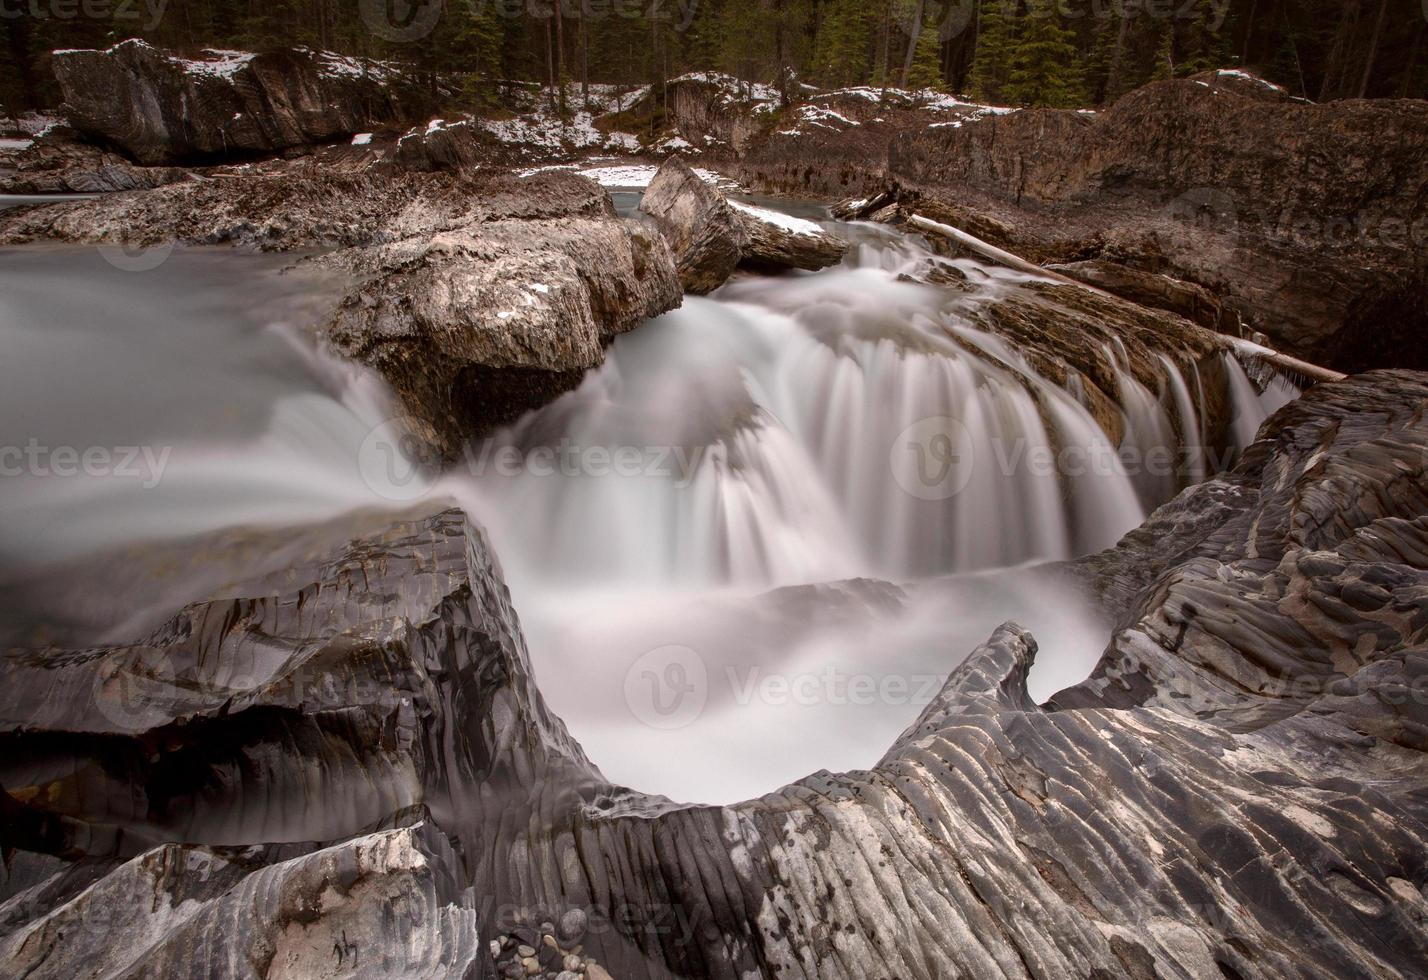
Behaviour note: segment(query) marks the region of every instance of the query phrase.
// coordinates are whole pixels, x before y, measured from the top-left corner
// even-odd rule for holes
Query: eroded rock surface
[[[1428,586],[1428,376],[1387,371],[1318,386],[1273,417],[1235,471],[1185,492],[1115,549],[1065,569],[1105,598],[1119,621],[1096,674],[1039,707],[1025,693],[1036,641],[1009,623],[955,668],[940,694],[869,772],[821,773],[737,806],[688,808],[608,785],[546,708],[532,681],[515,616],[482,535],[455,511],[412,520],[190,605],[136,644],[87,650],[10,650],[0,702],[8,847],[0,943],[36,977],[138,975],[198,962],[209,976],[251,976],[213,924],[237,916],[253,949],[286,951],[292,968],[358,975],[379,954],[386,976],[489,975],[509,945],[555,932],[611,976],[938,978],[950,976],[1381,977],[1417,975],[1428,958],[1428,818],[1422,803]],[[118,892],[130,897],[114,922],[92,921],[78,942],[105,952],[86,958],[50,938]],[[295,900],[290,918],[256,895],[324,895],[318,909]]]
[[[1246,322],[1307,359],[1350,371],[1372,366],[1428,367],[1417,359],[1428,324],[1421,301],[1428,217],[1423,204],[1428,178],[1428,103],[1409,101],[1344,101],[1318,105],[1288,99],[1265,83],[1236,74],[1212,73],[1203,77],[1147,84],[1098,114],[1031,109],[901,134],[890,146],[887,171],[911,207],[943,208],[952,223],[1040,261],[1107,259],[1150,274],[1166,273],[1208,288]]]
[[[382,124],[401,123],[424,112],[430,95],[391,65],[300,48],[255,54],[205,51],[204,57],[189,61],[133,38],[104,51],[84,50],[56,51],[51,60],[71,124],[97,142],[120,148],[145,165],[210,161],[236,155],[269,153],[328,141]]]

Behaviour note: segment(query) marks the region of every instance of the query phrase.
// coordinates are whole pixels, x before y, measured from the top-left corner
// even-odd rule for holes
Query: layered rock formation
[[[933,126],[901,137],[891,144],[887,173],[910,194],[921,193],[982,236],[1045,260],[1103,259],[1146,273],[1163,273],[1207,287],[1243,320],[1301,356],[1345,370],[1388,364],[1423,367],[1416,359],[1425,331],[1423,237],[1428,231],[1423,201],[1428,172],[1428,103],[1368,101],[1314,105],[1290,100],[1259,81],[1222,73],[1147,85],[1098,115],[1038,109],[987,117],[958,126]]]
[[[257,54],[211,51],[199,60],[183,59],[132,38],[104,51],[76,50],[54,52],[52,63],[71,124],[95,141],[121,149],[143,165],[201,162],[247,154],[262,154],[331,141],[380,124],[399,124],[420,116],[428,107],[431,95],[391,65],[298,48]]]
[[[1419,796],[1425,770],[1424,616],[1428,598],[1428,377],[1393,371],[1317,387],[1274,417],[1236,471],[1185,492],[1115,549],[1064,570],[1103,597],[1119,621],[1096,674],[1039,707],[1025,693],[1036,641],[1009,623],[953,670],[944,689],[871,772],[815,775],[739,806],[686,808],[608,785],[543,705],[492,557],[480,533],[456,512],[412,520],[190,605],[138,643],[101,649],[9,651],[0,708],[7,750],[0,760],[8,829],[0,947],[35,978],[201,972],[207,975],[491,975],[506,946],[551,929],[614,977],[1413,976],[1428,959],[1428,825]]]

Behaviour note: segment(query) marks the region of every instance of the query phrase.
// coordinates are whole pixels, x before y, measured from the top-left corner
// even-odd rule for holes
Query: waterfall
[[[971,314],[1035,278],[1019,272],[934,256],[919,239],[882,226],[841,226],[856,242],[843,265],[814,274],[742,277],[620,337],[578,388],[478,444],[445,472],[401,452],[387,390],[369,375],[316,352],[306,335],[323,287],[285,274],[263,257],[181,250],[141,280],[71,252],[26,254],[3,272],[0,336],[7,340],[5,446],[173,448],[160,482],[107,476],[5,477],[2,598],[24,596],[29,567],[109,566],[116,551],[253,523],[297,529],[382,518],[386,512],[459,503],[488,529],[522,620],[541,691],[610,778],[687,800],[729,802],[823,768],[867,767],[935,694],[951,668],[1005,619],[1036,631],[1042,648],[1029,682],[1039,699],[1087,675],[1109,631],[1096,609],[1034,566],[1107,548],[1185,484],[1207,476],[1205,405],[1229,402],[1232,446],[1243,449],[1268,413],[1295,393],[1280,385],[1261,392],[1227,354],[1225,392],[1208,392],[1196,366],[1162,358],[1163,377],[1152,383],[1132,372],[1123,346],[1109,346],[1124,438],[1114,446],[1088,408],[1074,371],[1063,389]],[[215,560],[210,581],[187,575],[158,589],[86,590],[91,620],[126,629],[239,574]],[[651,682],[662,698],[697,692],[695,709],[670,717],[647,702]],[[935,262],[964,279],[955,289],[916,282]],[[1149,467],[1154,453],[1189,454],[1183,472]],[[247,570],[282,558],[239,552],[227,559]],[[48,382],[62,370],[74,383],[68,392]]]

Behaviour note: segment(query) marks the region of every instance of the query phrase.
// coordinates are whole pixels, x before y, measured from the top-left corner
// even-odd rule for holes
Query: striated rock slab
[[[18,149],[0,151],[0,193],[15,194],[98,193],[152,188],[183,179],[189,174],[185,169],[173,167],[137,167],[122,155],[106,151],[82,141],[76,131],[66,126],[50,125]]]
[[[839,263],[850,247],[848,242],[824,230],[814,222],[738,202],[730,202],[746,232],[747,242],[742,251],[741,264],[747,267],[766,270],[798,269],[814,271]]]
[[[680,158],[671,156],[663,163],[643,195],[639,207],[668,242],[675,258],[684,291],[696,294],[708,293],[726,281],[738,264],[748,239],[744,224],[722,194],[699,178]]]
[[[309,976],[323,953],[328,971],[364,972],[374,945],[386,976],[491,975],[512,944],[579,944],[588,975],[819,978],[1413,976],[1428,962],[1428,834],[1424,633],[1428,630],[1428,376],[1389,371],[1318,386],[1276,415],[1234,472],[1184,493],[1113,550],[1064,569],[1107,598],[1119,621],[1096,674],[1039,707],[1025,693],[1036,640],[1009,623],[952,670],[944,689],[869,772],[820,773],[734,807],[684,807],[608,785],[546,709],[533,683],[515,617],[483,537],[457,512],[408,521],[194,604],[134,646],[8,651],[0,702],[0,775],[11,856],[0,893],[0,942],[39,976],[75,973],[77,956],[54,937],[80,906],[105,894],[154,894],[152,863],[167,861],[159,902],[126,902],[114,922],[92,921],[82,943],[127,951],[120,970],[106,950],[86,977],[192,971],[200,950],[217,949],[196,973],[248,977],[253,965],[229,957],[217,914],[237,915],[262,964]],[[267,895],[325,896],[289,917]],[[146,696],[121,700],[122,677]],[[254,866],[232,869],[234,844]]]
[[[720,191],[699,178],[679,157],[668,157],[641,198],[639,209],[671,245],[685,290],[700,295],[721,286],[739,266],[766,272],[796,269],[814,271],[839,263],[850,246],[848,242],[811,221],[728,199]]]

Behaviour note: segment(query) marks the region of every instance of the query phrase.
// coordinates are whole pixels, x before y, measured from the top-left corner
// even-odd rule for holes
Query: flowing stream
[[[354,512],[461,503],[487,527],[501,559],[544,695],[610,779],[689,802],[726,802],[758,794],[817,770],[870,767],[935,694],[951,668],[1008,618],[1032,629],[1042,645],[1030,686],[1039,699],[1086,676],[1106,643],[1108,627],[1096,610],[1035,565],[1104,549],[1211,465],[1199,447],[1205,397],[1198,375],[1166,358],[1164,383],[1154,391],[1120,371],[1127,448],[1171,450],[1184,463],[1172,472],[1128,471],[1076,395],[1045,380],[999,338],[975,329],[967,313],[1026,282],[1024,274],[960,260],[971,288],[955,291],[899,279],[929,258],[920,240],[879,226],[842,226],[857,244],[844,265],[812,275],[744,276],[621,337],[578,389],[478,445],[446,472],[430,479],[407,460],[400,485],[372,440],[393,410],[379,383],[316,352],[305,330],[332,300],[335,285],[287,271],[269,258],[182,250],[142,274],[113,267],[93,250],[23,250],[0,255],[0,398],[4,399],[0,512],[0,597],[15,618],[5,637],[53,617],[22,584],[133,548],[244,525],[303,526]],[[1243,447],[1288,389],[1260,394],[1231,357],[1226,360],[1235,443]],[[92,640],[126,638],[144,620],[114,594],[87,596]],[[163,599],[198,598],[203,583],[193,581]],[[117,457],[132,448],[132,474],[116,473]]]

